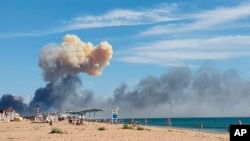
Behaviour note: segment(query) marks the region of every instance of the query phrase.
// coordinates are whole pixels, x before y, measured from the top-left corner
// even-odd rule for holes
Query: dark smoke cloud
[[[245,116],[250,115],[245,112],[250,105],[249,101],[250,99],[250,81],[242,78],[238,75],[236,71],[232,70],[221,72],[211,67],[205,66],[194,73],[191,72],[190,68],[186,67],[180,67],[172,68],[165,74],[159,77],[149,76],[147,78],[141,79],[133,90],[129,89],[125,83],[115,89],[113,98],[109,98],[108,102],[118,106],[125,112],[124,116],[165,116],[163,117],[170,116]]]
[[[28,106],[26,105],[28,104],[25,104],[23,99],[22,97],[14,96],[10,94],[6,94],[2,96],[0,102],[0,109],[4,110],[5,109],[13,109],[17,112],[19,113],[23,113],[28,112],[26,111]]]
[[[107,100],[96,98],[93,92],[82,89],[82,83],[77,75],[70,75],[58,81],[48,83],[46,87],[37,90],[33,99],[30,104],[30,107],[35,107],[36,103],[40,105],[40,109],[45,112],[50,111],[56,111],[79,110],[90,108],[100,108],[107,111],[99,114],[97,114],[106,118],[110,118],[110,111],[112,106],[120,106],[119,117],[155,117],[192,116],[249,116],[248,107],[250,107],[250,82],[248,79],[241,76],[234,70],[220,71],[212,67],[205,66],[193,73],[189,67],[180,67],[170,68],[168,72],[158,77],[154,76],[150,76],[141,79],[133,89],[128,87],[127,83],[123,83],[114,90],[113,96],[109,97],[106,97]],[[5,105],[5,107],[25,107],[20,100],[16,100],[11,96],[4,95],[1,99],[0,106]],[[18,105],[18,102],[20,106],[12,106],[14,105]]]
[[[48,84],[43,88],[39,88],[35,93],[35,95],[33,99],[30,104],[31,107],[36,107],[34,106],[39,105],[41,109],[41,111],[47,111],[45,112],[52,111],[61,111],[65,112],[71,110],[78,110],[84,107],[90,107],[92,104],[94,97],[93,98],[93,93],[89,91],[85,91],[81,90],[82,83],[78,76],[68,76],[67,77],[57,82],[52,82]]]
[[[147,78],[143,79],[140,80],[135,89],[131,91],[127,90],[127,85],[123,84],[114,91],[114,98],[110,100],[114,102],[113,103],[118,105],[125,104],[131,105],[136,108],[141,109],[149,107],[156,107],[159,105],[166,103],[171,103],[175,100],[178,100],[179,95],[183,95],[184,91],[189,85],[191,72],[189,68],[185,67],[181,67],[183,68],[176,68],[172,69],[166,74],[165,74],[158,78],[153,76],[148,76]]]

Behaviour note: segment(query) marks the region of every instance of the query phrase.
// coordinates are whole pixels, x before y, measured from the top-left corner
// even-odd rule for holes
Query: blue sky
[[[86,74],[81,74],[83,84],[83,88],[93,91],[98,97],[108,97],[112,95],[115,88],[119,86],[122,82],[126,82],[129,86],[133,87],[140,79],[150,75],[159,76],[167,72],[169,68],[183,65],[188,66],[194,71],[205,65],[209,64],[220,70],[234,69],[245,78],[249,78],[250,65],[250,0],[244,0],[239,1],[231,0],[212,0],[208,1],[198,0],[183,1],[179,0],[156,0],[152,1],[146,0],[129,0],[119,1],[109,0],[98,2],[91,0],[74,0],[74,2],[67,0],[52,0],[34,1],[30,0],[22,1],[15,0],[11,1],[2,1],[0,7],[0,95],[9,93],[27,98],[33,95],[36,89],[45,86],[46,82],[43,81],[42,72],[38,65],[38,56],[41,49],[49,43],[60,43],[66,34],[74,34],[81,38],[83,42],[91,42],[95,45],[102,41],[107,41],[112,45],[114,53],[110,66],[105,67],[101,76],[93,77]]]

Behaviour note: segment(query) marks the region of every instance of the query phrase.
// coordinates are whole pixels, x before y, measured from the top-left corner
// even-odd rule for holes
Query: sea
[[[200,123],[202,122],[203,126],[203,131],[212,132],[228,133],[228,129],[231,124],[238,124],[239,119],[240,120],[242,124],[246,124],[250,125],[250,117],[208,117],[196,118],[198,117],[193,118],[187,117],[189,118],[169,118],[171,119],[171,123],[173,128],[183,128],[187,129],[196,130],[198,131],[200,127]],[[159,127],[165,128],[169,128],[168,124],[167,123],[168,118],[138,118],[133,118],[134,121],[140,125],[154,126]],[[129,124],[132,119],[123,119],[124,123],[125,124]],[[145,119],[146,119],[147,122],[145,124]]]

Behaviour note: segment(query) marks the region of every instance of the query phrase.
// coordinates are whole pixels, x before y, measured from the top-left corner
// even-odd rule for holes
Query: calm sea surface
[[[172,127],[179,128],[186,128],[195,130],[199,130],[200,123],[202,122],[203,124],[203,129],[204,131],[213,132],[228,132],[228,128],[230,124],[237,124],[239,120],[243,123],[241,124],[250,124],[250,117],[221,117],[217,118],[213,117],[214,118],[171,118]],[[146,124],[149,126],[168,127],[167,124],[167,118],[147,118],[147,122]],[[145,119],[146,118],[134,118],[134,120],[139,122],[140,125],[145,125]],[[127,124],[132,120],[130,119],[124,119],[124,123]]]

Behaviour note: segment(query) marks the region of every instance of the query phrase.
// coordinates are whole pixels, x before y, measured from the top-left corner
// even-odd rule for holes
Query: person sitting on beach
[[[84,125],[83,121],[79,119],[79,120],[76,121],[76,125]]]
[[[78,119],[76,122],[76,125],[80,125],[80,121]]]

